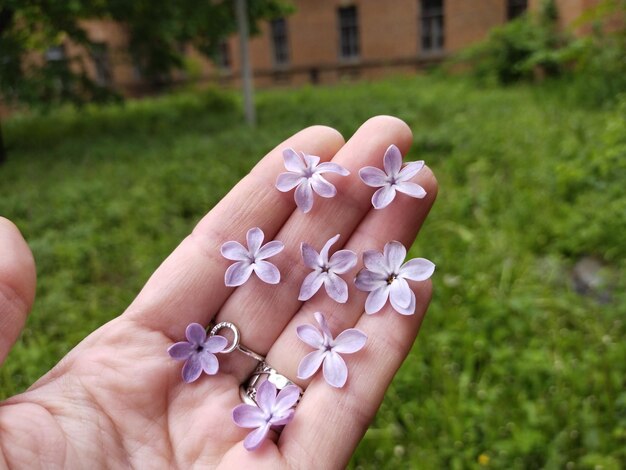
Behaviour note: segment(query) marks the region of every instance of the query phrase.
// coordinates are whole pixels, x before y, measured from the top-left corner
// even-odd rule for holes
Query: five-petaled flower
[[[269,381],[265,381],[259,386],[256,396],[257,406],[242,404],[235,407],[232,413],[233,420],[237,426],[256,429],[247,435],[244,441],[244,447],[249,451],[256,450],[262,443],[271,427],[284,425],[292,420],[294,412],[293,408],[300,396],[300,388],[295,385],[288,385],[277,394],[277,390],[274,384]]]
[[[272,241],[262,246],[264,235],[263,231],[259,228],[253,228],[248,231],[246,236],[248,248],[247,249],[239,243],[235,241],[228,241],[221,246],[221,253],[226,259],[237,261],[228,268],[225,274],[225,286],[239,286],[245,283],[249,278],[253,270],[261,280],[270,284],[277,284],[280,280],[280,273],[275,265],[264,260],[279,253],[284,248],[284,244],[279,241]]]
[[[389,205],[395,197],[397,191],[401,192],[415,198],[423,198],[427,195],[423,187],[416,183],[408,181],[424,167],[424,161],[408,162],[402,169],[402,155],[398,147],[392,144],[388,148],[385,153],[383,159],[384,171],[378,168],[369,166],[359,170],[359,175],[362,181],[368,186],[380,188],[372,195],[372,203],[375,209],[381,209]]]
[[[366,314],[372,314],[381,310],[389,297],[392,307],[399,313],[405,315],[412,315],[415,311],[416,300],[414,292],[409,287],[407,279],[415,281],[424,281],[431,277],[436,266],[427,259],[421,258],[412,259],[404,263],[406,255],[406,249],[400,242],[392,241],[386,244],[382,253],[374,250],[365,251],[363,255],[365,267],[356,275],[355,284],[359,290],[370,292],[366,300],[365,307]]]
[[[289,147],[283,151],[284,165],[288,171],[280,174],[277,179],[275,187],[282,192],[287,192],[296,187],[294,198],[297,205],[304,213],[309,212],[313,206],[314,192],[323,197],[327,198],[331,198],[335,196],[337,192],[335,186],[326,180],[322,175],[322,173],[330,172],[345,176],[349,175],[349,171],[336,163],[328,162],[319,163],[320,157],[306,154],[302,152],[298,153]]]
[[[217,335],[207,337],[205,329],[199,323],[190,323],[186,329],[186,337],[188,341],[177,342],[168,348],[168,353],[173,359],[186,361],[182,369],[182,375],[183,379],[187,384],[197,380],[203,371],[207,374],[212,375],[216,374],[219,368],[219,364],[215,354],[220,352],[226,348],[228,342],[225,337]]]
[[[312,377],[323,363],[323,374],[327,383],[334,387],[341,388],[346,382],[348,375],[347,366],[340,354],[355,353],[363,348],[367,339],[367,335],[359,330],[353,328],[345,330],[334,340],[325,318],[319,311],[313,315],[320,326],[321,331],[312,325],[306,324],[297,327],[297,335],[304,342],[317,350],[306,355],[301,361],[298,367],[297,376],[301,379]]]
[[[343,274],[354,267],[357,262],[357,257],[356,253],[350,250],[341,250],[336,252],[329,258],[329,251],[331,246],[339,239],[340,235],[338,234],[326,242],[319,254],[311,245],[304,243],[301,244],[301,252],[303,260],[306,266],[314,270],[306,276],[302,284],[299,295],[299,300],[305,301],[311,298],[320,288],[323,284],[327,293],[331,298],[340,303],[345,303],[348,299],[348,288],[346,283],[338,274]]]

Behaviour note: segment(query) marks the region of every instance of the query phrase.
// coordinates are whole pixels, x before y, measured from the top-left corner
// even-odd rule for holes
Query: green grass
[[[0,372],[0,397],[22,391],[93,329],[120,313],[164,257],[205,213],[275,144],[304,126],[319,122],[336,127],[347,137],[372,114],[398,115],[410,125],[416,138],[408,159],[424,158],[439,176],[440,196],[413,249],[437,263],[434,298],[416,345],[390,389],[382,407],[350,465],[357,468],[590,468],[619,469],[626,463],[626,99],[605,109],[588,109],[561,98],[558,87],[494,89],[476,89],[463,80],[421,77],[290,91],[269,91],[258,94],[259,128],[252,131],[242,125],[237,103],[231,96],[215,93],[187,94],[78,113],[66,110],[47,117],[17,118],[4,124],[11,158],[0,170],[0,213],[18,223],[35,254],[39,278],[37,302],[23,335]],[[602,302],[573,292],[570,271],[584,255],[603,259],[610,298]]]

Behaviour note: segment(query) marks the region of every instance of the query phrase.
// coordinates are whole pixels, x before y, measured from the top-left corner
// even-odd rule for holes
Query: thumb
[[[34,301],[36,281],[35,263],[31,252],[23,237],[15,225],[7,219],[0,216],[0,364],[4,361],[10,349],[17,339]]]

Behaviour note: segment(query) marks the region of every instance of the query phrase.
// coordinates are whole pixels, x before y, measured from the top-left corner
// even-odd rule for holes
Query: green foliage
[[[605,0],[596,7],[588,10],[572,27],[577,28],[585,27],[593,29],[591,34],[575,36],[558,30],[556,23],[558,12],[553,2],[544,2],[539,16],[526,15],[492,30],[487,40],[463,51],[453,60],[451,64],[462,63],[469,67],[470,74],[483,83],[506,84],[565,76],[574,85],[563,88],[562,81],[557,81],[553,91],[569,94],[568,99],[590,105],[601,105],[611,102],[618,94],[626,92],[626,28],[611,26],[611,22],[626,18],[626,0]]]
[[[25,103],[32,106],[49,108],[63,102],[82,103],[120,99],[115,93],[94,83],[86,72],[86,56],[68,57],[52,61],[41,60],[44,53],[48,48],[70,41],[85,48],[91,54],[97,45],[91,42],[79,23],[81,19],[111,18],[125,25],[130,33],[129,51],[145,78],[154,85],[169,85],[172,70],[186,68],[180,45],[190,43],[209,57],[214,56],[219,41],[236,30],[233,2],[229,0],[199,2],[195,0],[163,1],[159,2],[144,0],[102,0],[95,2],[84,0],[58,1],[36,0],[25,2],[17,0],[5,0],[0,5],[0,95],[5,100]],[[292,7],[284,0],[249,0],[249,16],[252,34],[258,30],[258,20],[288,14]]]
[[[15,220],[31,245],[38,264],[38,299],[22,337],[0,371],[0,395],[7,396],[27,387],[90,331],[122,312],[154,269],[215,203],[275,144],[306,125],[321,123],[334,126],[348,137],[362,121],[375,114],[396,114],[414,130],[414,145],[406,159],[426,159],[441,183],[438,200],[411,253],[427,257],[436,263],[434,298],[417,343],[388,391],[382,407],[351,462],[351,468],[598,468],[621,468],[626,460],[626,346],[623,340],[626,334],[626,243],[624,239],[624,100],[608,109],[588,109],[563,98],[550,83],[543,88],[515,87],[475,90],[467,80],[414,78],[289,91],[269,91],[258,94],[259,127],[253,131],[241,124],[241,112],[232,106],[232,97],[181,95],[78,112],[70,109],[45,117],[19,117],[7,122],[6,135],[15,155],[0,171],[0,214]],[[588,253],[603,259],[617,275],[607,304],[572,291],[571,266]]]
[[[538,73],[544,76],[558,76],[562,74],[564,58],[562,49],[569,43],[569,37],[557,30],[558,15],[554,1],[544,1],[539,16],[526,14],[504,25],[492,29],[484,42],[471,46],[459,54],[453,61],[469,64],[474,75],[481,81],[504,84],[533,80]]]

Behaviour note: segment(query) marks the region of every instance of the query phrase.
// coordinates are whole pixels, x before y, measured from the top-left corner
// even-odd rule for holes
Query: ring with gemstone
[[[279,391],[290,385],[298,386],[287,377],[281,374],[265,362],[265,360],[262,360],[247,380],[240,386],[240,395],[244,403],[252,405],[257,405],[256,400],[256,396],[258,388],[263,382],[268,381],[275,385],[276,389]],[[298,400],[302,397],[302,391],[299,386],[300,392],[300,397]]]

